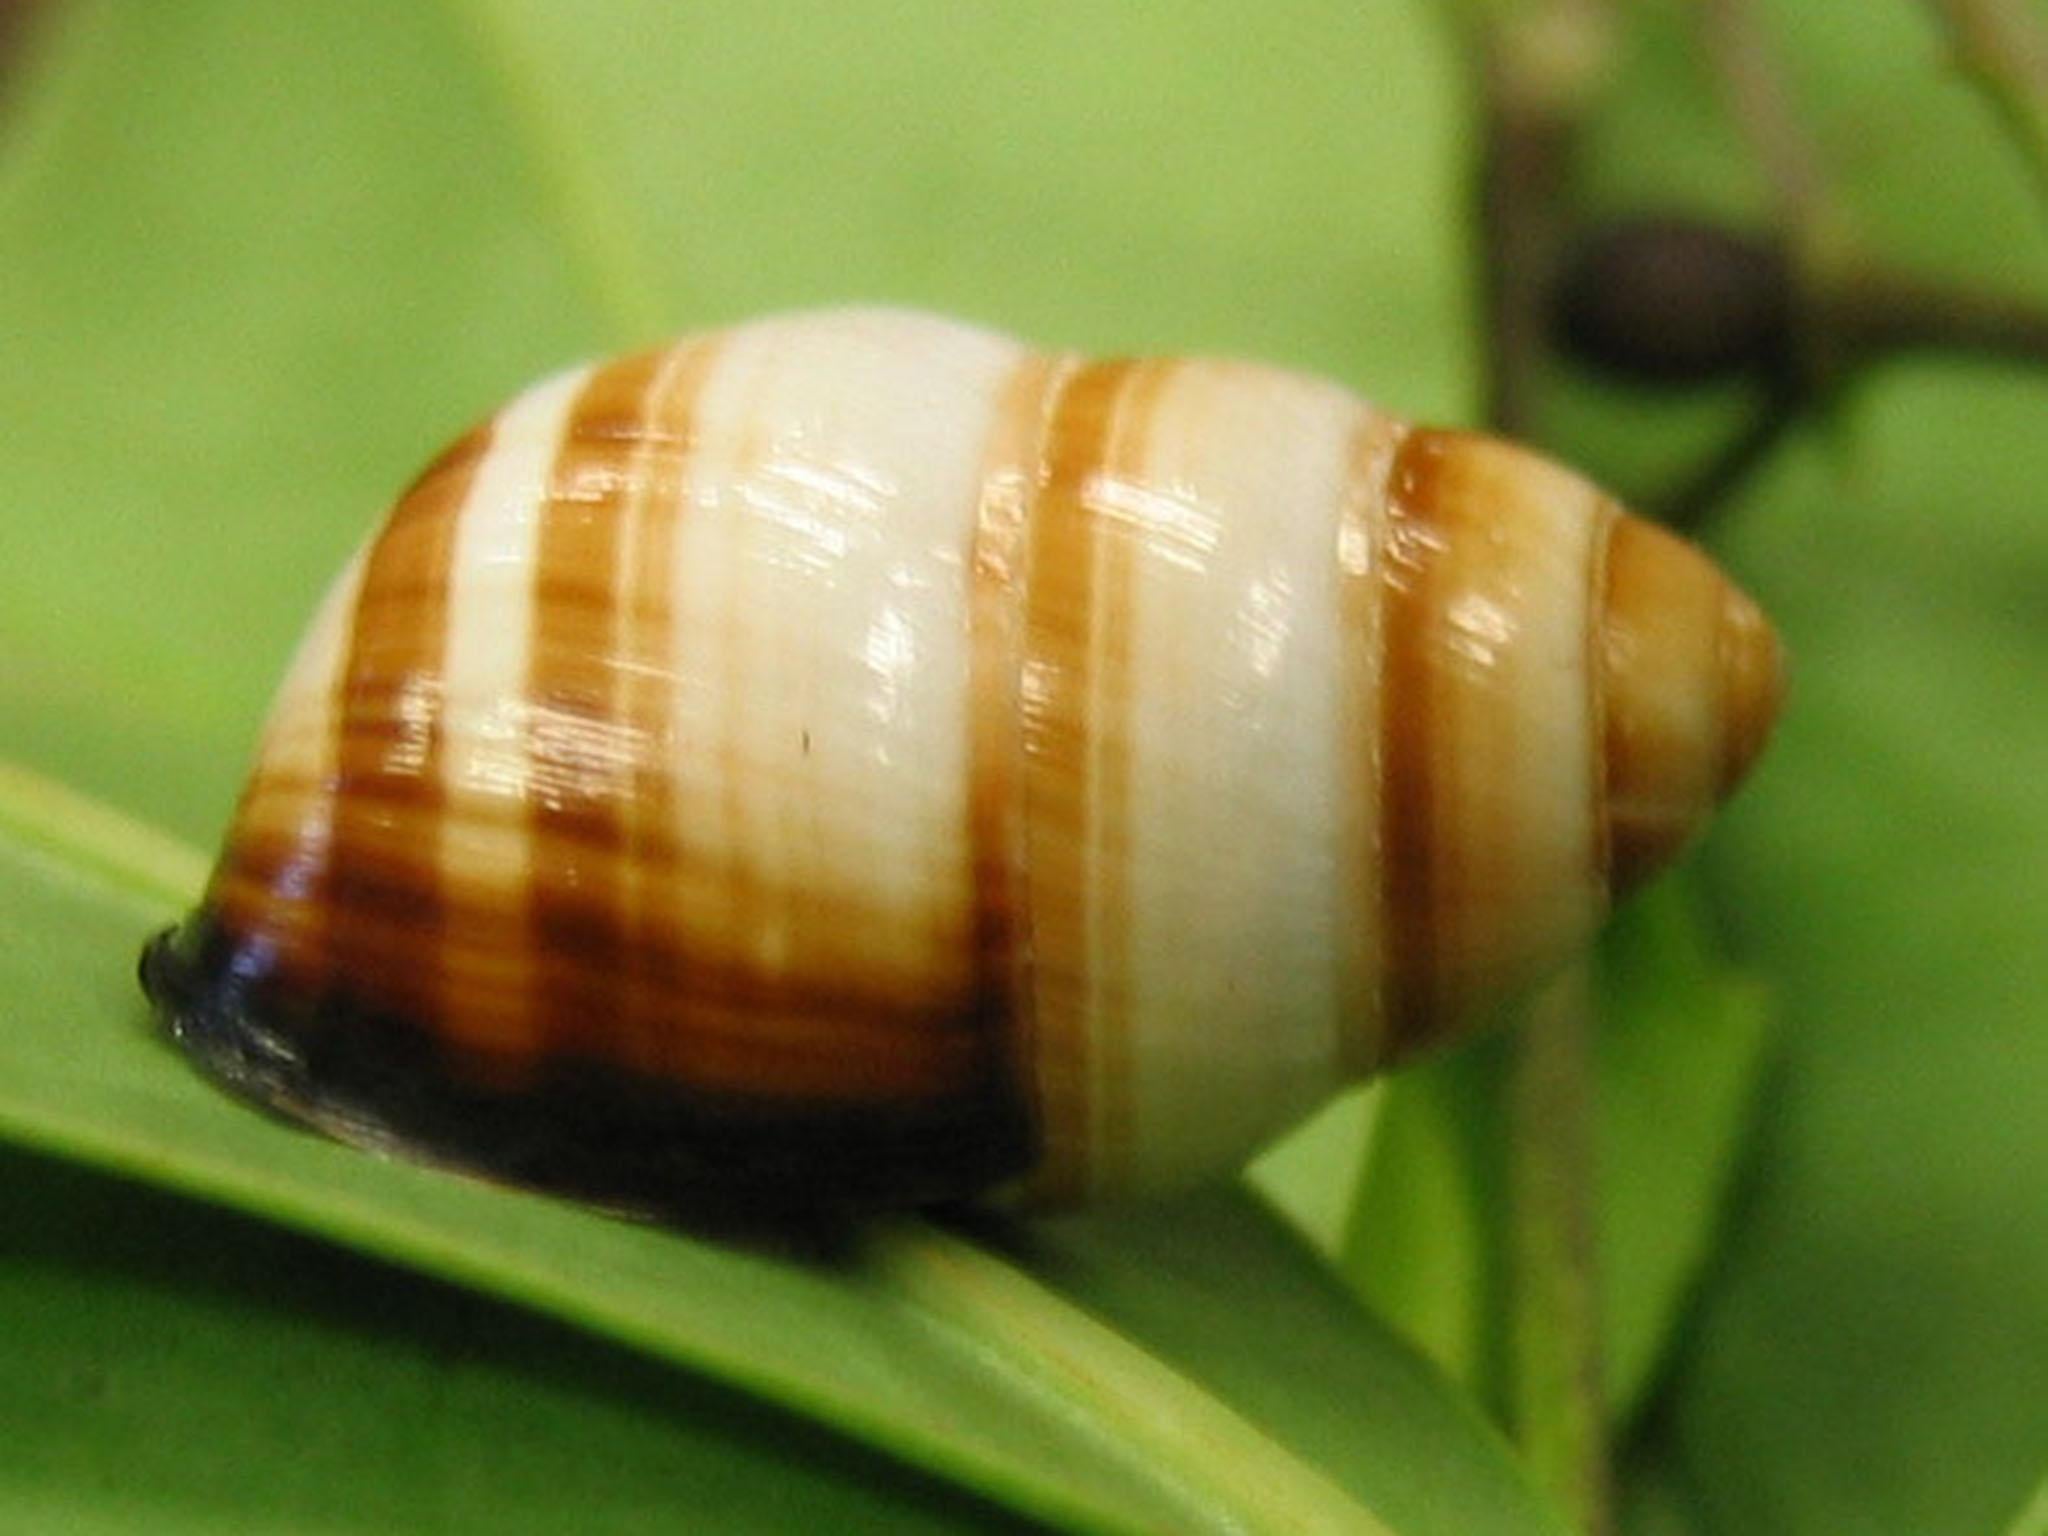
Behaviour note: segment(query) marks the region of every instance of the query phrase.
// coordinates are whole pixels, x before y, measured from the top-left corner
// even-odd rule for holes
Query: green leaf
[[[7,1402],[7,1459],[0,1477],[0,1527],[13,1531],[109,1534],[443,1531],[638,1533],[653,1523],[719,1530],[941,1531],[1018,1529],[1015,1518],[745,1397],[545,1320],[270,1227],[17,1151],[0,1151],[0,1315],[8,1320],[8,1347],[0,1352],[0,1400]]]
[[[11,805],[0,826],[35,823],[39,839],[0,834],[0,996],[8,999],[9,1027],[0,1037],[0,1136],[236,1206],[527,1305],[785,1405],[1026,1512],[1092,1529],[1448,1531],[1545,1529],[1545,1522],[1491,1434],[1444,1393],[1440,1380],[1375,1328],[1246,1195],[1226,1192],[1177,1205],[993,1232],[994,1246],[917,1221],[882,1225],[851,1237],[843,1250],[815,1258],[692,1239],[411,1165],[376,1160],[278,1124],[218,1095],[148,1031],[130,973],[137,938],[174,908],[145,868],[122,869],[114,818],[44,787],[29,806]]]
[[[1502,1040],[1489,1038],[1412,1071],[1382,1089],[1370,1164],[1355,1187],[1339,1256],[1342,1271],[1374,1311],[1497,1414],[1503,1409],[1503,1273],[1506,1215]]]
[[[1315,1250],[1334,1263],[1341,1253],[1358,1182],[1367,1170],[1377,1142],[1376,1125],[1385,1085],[1376,1081],[1343,1094],[1266,1149],[1246,1168],[1247,1181]]]
[[[1731,1192],[1743,1164],[1772,1032],[1769,992],[1751,977],[1726,970],[1681,882],[1670,882],[1635,905],[1616,926],[1601,951],[1596,1124],[1606,1395],[1613,1418],[1624,1424],[1641,1409],[1725,1227]]]
[[[1717,1237],[1750,1118],[1766,1034],[1763,998],[1755,983],[1727,974],[1711,951],[1682,879],[1663,882],[1624,911],[1603,941],[1596,966],[1595,1136],[1603,1362],[1609,1415],[1622,1424],[1639,1411]],[[1449,1372],[1491,1403],[1504,1400],[1501,1306],[1508,1223],[1504,1092],[1508,1038],[1488,1040],[1385,1086],[1373,1162],[1360,1188],[1345,1246],[1344,1268],[1375,1308]]]
[[[1676,1402],[1676,1447],[1720,1522],[1815,1531],[1996,1529],[2038,1478],[2048,1327],[2048,954],[2041,850],[2048,847],[2048,718],[2039,706],[2043,656],[2048,647],[2048,529],[2039,488],[2048,481],[2039,383],[1960,366],[1896,371],[1872,386],[1857,411],[1851,466],[1808,444],[1748,504],[1728,546],[1784,621],[1798,662],[1795,704],[1758,794],[1731,816],[1720,852],[1743,874],[1729,914],[1736,940],[1780,981],[1787,1060],[1755,1162],[1755,1184],[1703,1315]]]

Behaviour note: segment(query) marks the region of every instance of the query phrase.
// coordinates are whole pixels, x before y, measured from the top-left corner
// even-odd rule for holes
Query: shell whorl
[[[288,673],[204,907],[150,971],[176,1032],[230,1082],[346,1134],[414,1140],[520,1178],[608,1190],[602,1167],[554,1173],[513,1104],[628,1106],[639,1185],[675,1175],[813,1182],[852,1201],[945,1199],[1018,1178],[1043,1202],[1166,1186],[1221,1169],[1344,1080],[1428,1046],[1586,940],[1618,892],[1667,862],[1758,751],[1776,707],[1779,659],[1768,624],[1692,547],[1628,517],[1570,473],[1492,439],[1408,427],[1329,384],[1245,363],[1041,356],[993,334],[914,314],[856,311],[775,319],[554,378],[525,393],[422,473],[335,586]],[[425,1108],[389,1082],[417,1070],[453,1086]],[[658,1141],[684,1123],[674,1171]]]

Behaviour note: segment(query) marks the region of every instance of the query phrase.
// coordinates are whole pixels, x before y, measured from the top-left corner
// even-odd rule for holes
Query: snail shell
[[[1617,895],[1668,861],[1750,766],[1775,716],[1781,672],[1771,627],[1701,554],[1528,452],[1476,435],[1408,427],[1328,383],[1242,362],[1039,355],[995,334],[915,313],[855,311],[776,318],[548,379],[429,465],[335,584],[288,672],[203,906],[144,955],[144,979],[172,1035],[226,1086],[339,1135],[623,1204],[913,1204],[1000,1190],[1049,1204],[1214,1176],[1343,1083],[1437,1043],[1586,942]]]

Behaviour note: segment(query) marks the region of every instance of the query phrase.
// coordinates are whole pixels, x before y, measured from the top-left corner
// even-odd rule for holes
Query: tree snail
[[[909,312],[847,311],[779,317],[549,378],[428,466],[336,582],[288,670],[202,907],[147,948],[142,976],[169,1033],[226,1087],[336,1135],[614,1204],[666,1209],[698,1200],[857,1209],[990,1195],[1054,1205],[1215,1177],[1344,1083],[1435,1044],[1587,942],[1615,897],[1667,862],[1752,764],[1777,712],[1781,662],[1771,626],[1704,556],[1531,453],[1473,434],[1409,427],[1329,383],[1243,362],[1040,355],[987,331]]]

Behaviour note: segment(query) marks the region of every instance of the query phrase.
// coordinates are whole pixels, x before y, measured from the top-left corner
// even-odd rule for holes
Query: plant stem
[[[2048,365],[2048,308],[2015,295],[1989,293],[1921,276],[1867,265],[1846,269],[1811,295],[1808,326],[1813,335],[1854,362],[1907,351],[1940,351],[1994,356]]]
[[[11,838],[32,849],[60,855],[70,866],[95,872],[153,914],[185,908],[198,898],[209,870],[205,854],[185,842],[21,764],[0,757],[0,838]]]
[[[1524,432],[1532,415],[1533,360],[1544,346],[1543,298],[1556,262],[1554,214],[1548,198],[1550,169],[1561,157],[1561,129],[1538,114],[1528,114],[1502,90],[1490,90],[1480,193],[1488,250],[1483,274],[1488,340],[1485,419],[1504,432]]]
[[[1987,295],[1869,266],[1844,228],[1819,150],[1800,122],[1750,0],[1701,0],[1700,22],[1733,116],[1755,150],[1775,190],[1783,230],[1805,279],[1804,342],[1823,376],[1848,363],[1906,349],[1969,351],[2048,362],[2048,312],[2017,298]],[[2048,192],[2048,34],[2008,0],[1927,0],[1950,29],[1958,57],[2000,103]]]
[[[1510,1229],[1507,1239],[1512,1345],[1511,1426],[1536,1481],[1588,1536],[1605,1536],[1612,1528],[1610,1477],[1599,1346],[1598,1287],[1594,1277],[1589,986],[1582,970],[1542,996],[1516,1036],[1505,1096],[1509,1107]],[[1488,315],[1488,422],[1498,430],[1525,436],[1532,431],[1534,385],[1544,356],[1548,306],[1564,241],[1569,169],[1579,125],[1605,73],[1615,21],[1605,0],[1524,0],[1475,12],[1474,44],[1483,89],[1485,140],[1480,193]]]
[[[2014,0],[1927,0],[1949,34],[1958,65],[1972,77],[2004,121],[2025,158],[2044,198],[2048,198],[2048,32]]]
[[[1794,426],[1862,368],[1904,353],[1940,353],[1998,358],[2048,367],[2048,309],[2016,296],[1989,293],[1866,264],[1838,271],[1826,282],[1813,282],[1800,307],[1800,372],[1770,379],[1750,422],[1656,505],[1659,517],[1673,528],[1695,533],[1705,527]]]
[[[1547,335],[1547,303],[1555,281],[1565,230],[1563,215],[1568,167],[1585,100],[1604,69],[1612,24],[1602,0],[1530,0],[1475,18],[1473,50],[1478,62],[1484,112],[1480,202],[1488,344],[1487,421],[1498,430],[1524,436],[1531,430],[1532,393]]]
[[[1795,425],[1807,400],[1801,392],[1785,383],[1773,383],[1748,423],[1703,463],[1689,471],[1681,486],[1661,499],[1654,510],[1661,521],[1679,531],[1696,534],[1708,526]]]
[[[1509,1333],[1510,1401],[1519,1445],[1541,1486],[1592,1536],[1611,1531],[1613,1522],[1600,1339],[1600,1291],[1595,1240],[1594,1159],[1591,1128],[1593,1004],[1590,961],[1580,961],[1533,999],[1517,1039],[1506,1092],[1511,1136],[1509,1268],[1513,1279]]]
[[[1814,224],[1829,195],[1822,157],[1798,115],[1750,0],[1700,0],[1698,23],[1733,119],[1755,152],[1772,187],[1783,225],[1795,233]]]

